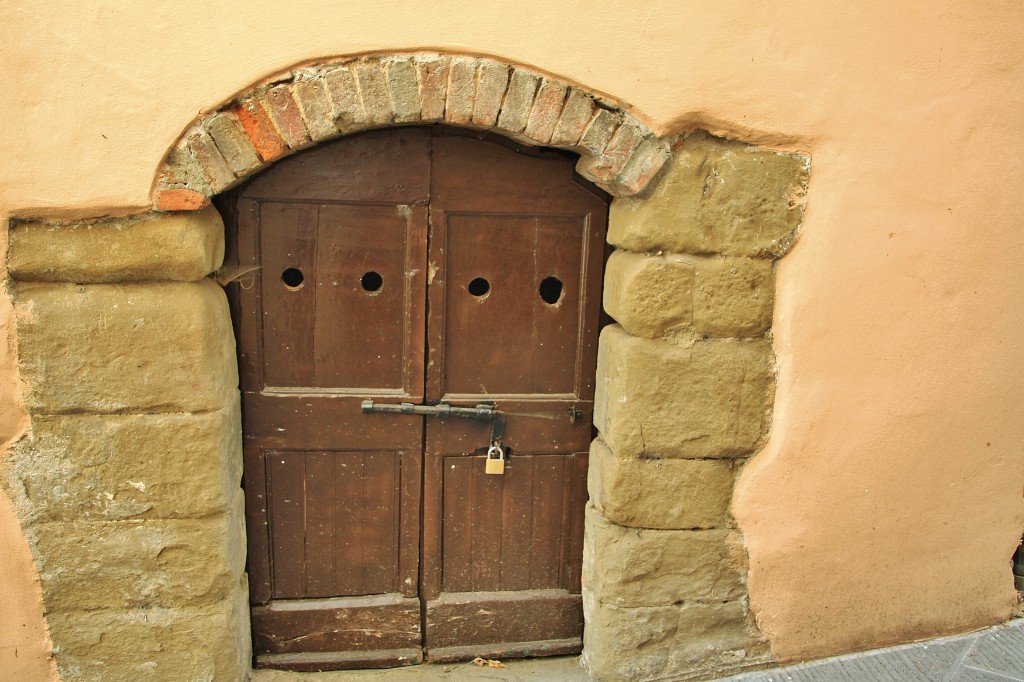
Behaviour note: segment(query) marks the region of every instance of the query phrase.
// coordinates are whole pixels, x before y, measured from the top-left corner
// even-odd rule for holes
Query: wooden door
[[[572,160],[556,154],[531,153],[435,127],[381,131],[344,139],[283,161],[226,199],[230,254],[241,268],[258,268],[229,287],[239,344],[254,650],[260,665],[303,670],[385,666],[487,655],[534,655],[579,651],[581,644],[580,570],[587,447],[590,441],[606,200],[574,179]],[[485,401],[508,415],[502,442],[508,455],[504,475],[483,473],[491,425],[470,420],[361,412],[366,399],[379,403],[475,405]]]

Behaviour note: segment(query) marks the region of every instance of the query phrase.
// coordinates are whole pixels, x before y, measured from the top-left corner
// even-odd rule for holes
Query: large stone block
[[[126,610],[105,610],[47,615],[55,656],[62,679],[80,682],[232,682],[248,679],[251,653],[245,585],[236,587],[231,597],[207,606],[176,609],[149,607]]]
[[[588,473],[588,485],[591,503],[607,518],[620,525],[638,528],[670,529],[724,528],[728,517],[736,468],[731,460],[713,459],[690,460],[684,459],[640,459],[616,457],[601,439],[596,439],[591,446]]]
[[[691,324],[693,316],[694,269],[691,264],[661,257],[616,250],[609,258],[606,265],[603,301],[605,310],[631,335],[655,338],[674,330]]]
[[[586,516],[585,544],[583,566],[584,582],[600,603],[618,606],[657,606],[696,602],[721,602],[738,600],[745,594],[742,552],[733,550],[737,545],[729,541],[730,531],[723,529],[699,530],[655,530],[628,528],[607,520],[592,505],[588,505]]]
[[[193,606],[208,604],[226,598],[237,585],[245,565],[245,541],[241,490],[237,489],[230,512],[199,520],[136,520],[113,522],[76,522],[44,523],[28,526],[26,532],[36,560],[46,609],[50,613],[82,610]]]
[[[52,224],[34,222],[20,224],[10,230],[9,273],[15,280],[86,283],[169,280],[174,281],[197,281],[220,267],[224,254],[224,225],[216,209],[208,207],[196,212],[160,214],[90,223]]]
[[[608,241],[616,246],[635,251],[664,251],[673,253],[714,254],[778,258],[790,248],[801,220],[808,175],[808,160],[805,156],[770,151],[712,137],[702,132],[689,134],[676,149],[668,167],[657,182],[642,196],[618,199],[611,204]]]
[[[225,512],[240,484],[242,465],[239,405],[237,398],[222,410],[198,414],[33,416],[31,431],[14,449],[8,461],[11,490],[23,524],[51,521],[111,521],[138,518],[195,518]]]
[[[687,458],[735,457],[750,454],[761,444],[767,430],[774,387],[771,346],[768,340],[699,340],[687,346],[630,336],[619,325],[611,325],[602,332],[599,347],[594,421],[605,441],[618,457]]]
[[[23,284],[16,288],[21,375],[30,389],[26,400],[34,413],[185,412],[220,410],[232,400],[237,386],[237,369],[232,328],[224,292],[211,279],[195,283],[165,283],[105,285]]]
[[[744,258],[702,258],[696,260],[693,296],[693,325],[696,332],[702,336],[721,337],[753,337],[762,335],[771,328],[774,302],[774,264],[771,260]]]
[[[771,660],[767,645],[759,636],[749,616],[744,600],[719,603],[684,603],[677,605],[649,607],[626,607],[600,603],[593,594],[584,589],[585,620],[583,665],[600,682],[643,682],[653,680],[681,680],[699,677],[703,679],[767,663]]]

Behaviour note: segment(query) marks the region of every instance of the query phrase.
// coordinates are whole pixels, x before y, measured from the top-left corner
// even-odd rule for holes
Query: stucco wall
[[[188,121],[263,76],[307,59],[364,51],[426,47],[481,52],[541,68],[628,102],[659,132],[674,134],[698,125],[746,141],[811,152],[813,167],[805,219],[796,248],[780,263],[774,330],[779,379],[771,441],[746,469],[732,503],[750,552],[749,588],[758,621],[778,658],[812,656],[969,628],[1006,618],[1015,602],[1008,560],[1024,525],[1024,412],[1017,389],[1024,378],[1020,332],[1024,325],[1021,211],[1024,206],[1024,8],[1017,2],[806,3],[802,2],[693,4],[618,2],[517,3],[515,8],[468,2],[325,3],[319,10],[268,2],[56,3],[13,0],[0,6],[0,87],[8,96],[0,132],[0,222],[15,216],[74,217],[147,206],[155,169]],[[30,681],[50,676],[41,603],[29,554],[7,499],[0,501],[0,667]],[[11,349],[0,345],[0,441],[8,442],[25,428]],[[0,295],[0,323],[11,320],[7,292]]]

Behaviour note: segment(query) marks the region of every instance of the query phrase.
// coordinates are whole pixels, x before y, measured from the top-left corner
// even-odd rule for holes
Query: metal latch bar
[[[491,421],[503,414],[492,405],[484,404],[479,404],[474,407],[458,407],[443,403],[436,405],[420,405],[409,403],[392,404],[392,403],[379,404],[371,400],[362,400],[361,409],[363,413],[384,413],[427,416],[467,418],[482,421]]]

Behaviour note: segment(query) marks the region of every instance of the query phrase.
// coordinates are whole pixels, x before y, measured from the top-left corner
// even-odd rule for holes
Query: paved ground
[[[721,682],[1024,682],[1024,618],[969,634],[859,653],[790,666],[770,669],[723,678]],[[253,682],[469,682],[480,680],[511,682],[591,682],[591,678],[580,668],[575,657],[506,661],[507,668],[477,667],[470,663],[415,666],[388,670],[303,674],[259,670],[252,677]]]

